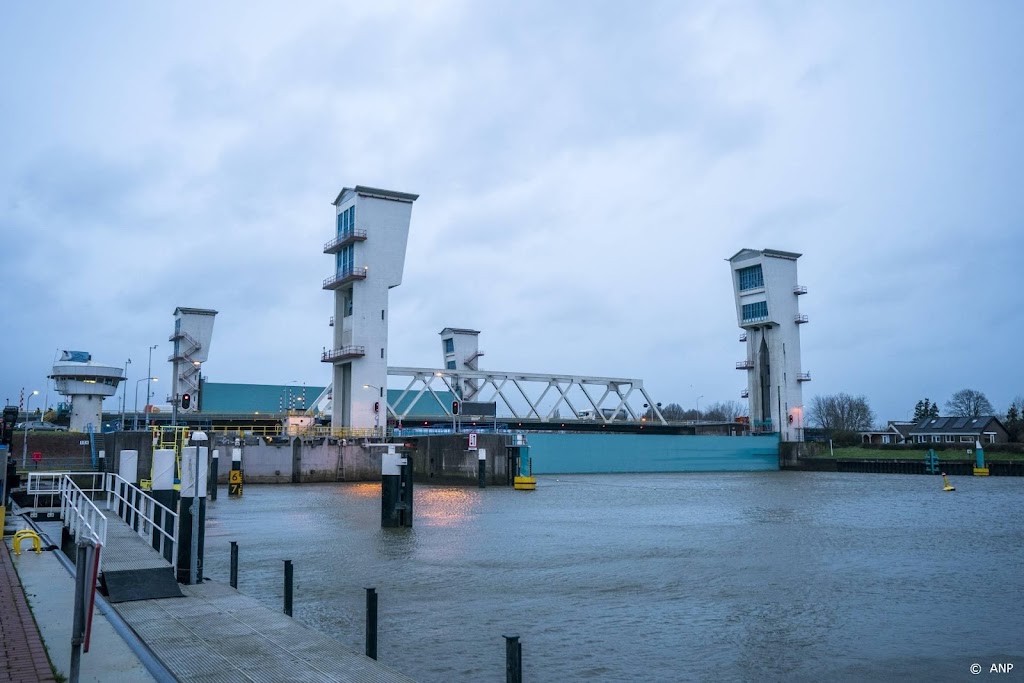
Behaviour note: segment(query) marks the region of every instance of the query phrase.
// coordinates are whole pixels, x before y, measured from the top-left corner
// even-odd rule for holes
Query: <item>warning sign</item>
[[[468,436],[469,438],[468,444],[469,442],[468,450],[473,451],[477,450],[478,446],[478,434],[475,432],[470,432]]]

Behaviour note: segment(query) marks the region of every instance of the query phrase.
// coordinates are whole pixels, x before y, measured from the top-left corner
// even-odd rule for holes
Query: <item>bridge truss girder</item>
[[[653,421],[659,424],[667,424],[656,403],[648,396],[641,379],[490,371],[476,371],[405,367],[388,367],[388,378],[406,377],[410,380],[395,403],[405,408],[399,413],[389,404],[388,413],[397,420],[407,420],[410,413],[424,395],[431,395],[447,416],[452,417],[450,405],[435,392],[434,384],[439,383],[438,389],[459,396],[458,388],[462,380],[473,380],[473,401],[498,404],[499,412],[503,405],[512,418],[545,421],[561,421],[566,419],[555,414],[561,404],[571,411],[570,420],[577,420],[581,411],[572,400],[582,400],[582,410],[593,410],[595,420],[607,423],[616,422],[640,422],[644,412],[630,403],[631,397],[640,396],[653,413]],[[546,410],[540,405],[552,392],[556,393],[553,404]],[[587,387],[603,392],[597,400]],[[526,407],[511,398],[522,397]],[[544,387],[534,398],[538,385]],[[569,396],[576,389],[575,396]]]

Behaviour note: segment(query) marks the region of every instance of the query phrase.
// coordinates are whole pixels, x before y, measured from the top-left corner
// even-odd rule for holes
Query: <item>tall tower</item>
[[[800,351],[800,325],[808,322],[808,317],[799,313],[798,298],[807,292],[807,288],[797,283],[797,260],[802,254],[766,249],[762,250],[743,249],[730,258],[738,324],[744,330],[739,339],[746,342],[746,360],[736,363],[737,369],[746,371],[748,388],[742,395],[748,398],[752,430],[779,432],[782,441],[803,441],[803,424],[802,383],[810,380],[810,373],[802,371]]]
[[[85,432],[91,430],[97,433],[102,432],[102,403],[105,398],[115,394],[119,383],[124,379],[124,368],[93,363],[90,353],[79,351],[64,351],[60,360],[53,365],[52,373],[49,377],[54,380],[57,392],[71,399],[70,431]]]
[[[442,354],[445,369],[456,373],[463,370],[475,371],[479,369],[478,358],[484,354],[478,347],[478,341],[479,331],[470,329],[445,327],[440,333],[442,344]],[[454,389],[457,393],[460,400],[472,400],[479,389],[477,381],[470,379],[462,379]]]
[[[216,310],[185,307],[177,307],[174,311],[175,324],[174,331],[168,338],[174,343],[173,353],[167,360],[173,364],[171,394],[168,398],[176,414],[181,395],[188,393],[193,397],[187,412],[194,412],[201,409],[202,396],[200,391],[201,375],[201,364],[208,360],[209,353]]]
[[[323,252],[334,256],[334,274],[323,281],[323,289],[335,292],[333,324],[334,335],[332,348],[323,352],[321,360],[332,364],[332,429],[365,429],[374,427],[386,418],[388,313],[389,289],[401,285],[413,202],[418,195],[356,185],[352,188],[344,188],[334,201],[336,212],[336,236],[325,244]],[[374,413],[374,405],[379,403],[380,413]]]

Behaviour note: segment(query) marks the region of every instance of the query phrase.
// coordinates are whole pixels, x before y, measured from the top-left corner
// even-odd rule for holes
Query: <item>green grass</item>
[[[904,460],[923,460],[929,449],[917,450],[887,450],[856,447],[834,448],[834,458],[839,459],[866,459],[889,460],[895,459]],[[973,460],[973,454],[969,457],[965,449],[937,450],[936,452],[940,461],[963,460]],[[1024,460],[1024,453],[987,452],[985,456],[986,461],[1015,461]],[[827,446],[815,457],[832,457]]]

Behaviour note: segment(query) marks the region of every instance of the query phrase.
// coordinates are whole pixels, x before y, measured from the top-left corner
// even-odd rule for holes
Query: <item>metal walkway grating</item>
[[[149,600],[118,604],[116,609],[179,680],[189,683],[210,683],[232,681],[251,683],[334,681],[360,683],[408,682],[412,679],[347,648],[336,641],[306,627],[280,612],[275,611],[223,584],[208,581],[198,586],[181,586],[186,600]]]

